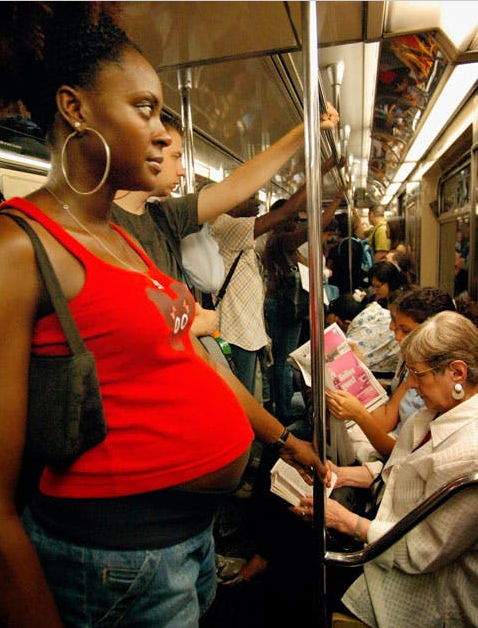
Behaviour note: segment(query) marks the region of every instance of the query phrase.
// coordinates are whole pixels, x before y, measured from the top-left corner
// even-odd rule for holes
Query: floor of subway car
[[[297,562],[295,553],[284,552],[284,563],[275,566],[270,565],[266,572],[256,579],[229,584],[219,584],[215,601],[200,623],[200,628],[289,628],[293,626],[318,625],[313,619],[313,600],[312,579],[310,573],[297,573]],[[240,497],[231,496],[220,510],[215,529],[216,550],[221,556],[248,559],[254,554],[253,527],[254,510],[252,500],[248,498],[246,490]],[[294,397],[294,414],[299,416],[304,407],[297,393]],[[243,481],[250,485],[254,480],[254,466],[248,467]],[[295,544],[295,539],[284,539],[284,543],[293,548]],[[294,555],[293,564],[285,557]],[[299,542],[298,552],[303,551]]]

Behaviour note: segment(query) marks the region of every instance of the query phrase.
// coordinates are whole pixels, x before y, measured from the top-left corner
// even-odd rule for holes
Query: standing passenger
[[[163,115],[162,119],[171,138],[171,144],[164,150],[164,169],[157,175],[156,184],[152,191],[119,191],[116,196],[112,215],[113,221],[129,231],[139,240],[149,255],[162,271],[179,280],[183,281],[183,270],[180,245],[183,238],[198,231],[203,223],[212,221],[221,214],[244,202],[272,177],[281,166],[286,163],[303,142],[303,132],[302,125],[297,126],[270,147],[238,168],[229,176],[222,181],[208,185],[198,192],[171,199],[171,194],[177,187],[185,171],[182,164],[182,126],[173,118]],[[210,329],[213,315],[196,303],[197,318],[193,324],[193,333],[198,336],[213,333]],[[335,125],[337,120],[336,111],[329,105],[328,113],[322,116],[321,128],[325,129]],[[153,196],[161,198],[155,200]]]
[[[381,205],[375,205],[369,209],[369,221],[373,227],[367,237],[369,243],[374,252],[374,261],[376,262],[384,260],[391,247],[390,240],[388,236],[387,225],[384,207]]]
[[[1,416],[0,429],[0,556],[3,574],[0,587],[0,615],[4,626],[45,628],[83,628],[102,625],[197,628],[199,616],[213,600],[215,588],[214,550],[211,532],[213,516],[220,494],[235,487],[247,462],[252,433],[247,416],[261,440],[279,445],[283,457],[323,471],[311,446],[284,432],[283,426],[255,402],[230,371],[211,361],[189,334],[193,301],[186,287],[158,270],[136,243],[110,221],[111,205],[119,184],[130,189],[152,190],[162,162],[162,148],[171,141],[159,118],[162,101],[161,86],[156,72],[124,34],[100,9],[95,21],[86,18],[90,3],[58,3],[45,20],[35,61],[24,63],[20,96],[48,136],[52,165],[47,184],[24,199],[14,198],[1,206],[26,217],[46,247],[83,339],[96,360],[108,430],[105,441],[82,455],[64,471],[44,468],[39,492],[20,521],[13,500],[24,445],[30,353],[65,354],[65,338],[44,292],[28,236],[7,216],[0,217],[0,325],[3,337],[0,349]],[[182,306],[187,327],[176,333],[170,316]]]
[[[265,316],[268,326],[268,332],[271,338],[273,359],[272,370],[272,387],[275,416],[286,425],[292,422],[293,372],[287,361],[288,355],[297,348],[304,320],[308,315],[308,307],[304,319],[292,316],[283,302],[285,284],[290,274],[290,267],[301,263],[308,266],[308,259],[304,258],[299,249],[307,240],[308,230],[306,225],[299,226],[297,217],[293,216],[288,220],[275,226],[268,236],[263,259],[266,273],[266,290],[264,306]],[[343,197],[342,189],[323,212],[322,223],[324,229],[330,222]],[[286,203],[286,199],[280,199],[270,208],[273,214]]]

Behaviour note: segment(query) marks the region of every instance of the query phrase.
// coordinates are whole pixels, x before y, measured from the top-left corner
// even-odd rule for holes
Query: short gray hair
[[[456,312],[450,311],[443,311],[428,319],[409,334],[401,343],[401,352],[406,363],[422,362],[439,370],[444,370],[453,360],[462,360],[468,364],[468,373],[467,380],[473,383],[478,383],[478,328],[468,319]]]

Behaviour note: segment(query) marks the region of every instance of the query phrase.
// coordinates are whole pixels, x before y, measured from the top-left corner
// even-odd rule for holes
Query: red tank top
[[[226,384],[193,350],[188,333],[194,314],[194,301],[186,287],[159,271],[150,260],[118,226],[111,224],[139,254],[150,269],[148,274],[120,269],[99,259],[38,208],[24,199],[14,198],[3,204],[0,208],[14,207],[44,226],[63,246],[83,264],[86,274],[84,287],[68,304],[88,348],[95,356],[108,429],[105,441],[84,454],[62,474],[46,468],[41,481],[41,491],[48,495],[62,497],[115,497],[161,489],[197,478],[231,463],[247,449],[253,436],[249,422],[239,402]],[[55,313],[38,320],[33,332],[32,352],[45,354],[67,353],[64,336]],[[153,285],[152,279],[161,284],[160,290]]]

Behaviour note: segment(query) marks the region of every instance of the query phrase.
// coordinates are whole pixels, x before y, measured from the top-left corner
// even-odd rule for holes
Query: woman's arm
[[[363,488],[368,488],[372,485],[374,478],[368,468],[364,466],[338,466],[329,461],[328,460],[331,470],[336,474],[337,478],[335,488],[339,488],[345,486]]]
[[[303,124],[300,124],[274,143],[270,147],[236,169],[226,178],[220,182],[206,187],[200,192],[198,202],[198,215],[200,223],[214,221],[217,216],[230,210],[256,193],[294,154],[304,143],[304,131]],[[328,112],[321,115],[321,129],[329,129],[334,127],[339,119],[337,111],[328,103]]]
[[[393,567],[410,574],[432,573],[445,567],[469,552],[474,552],[478,541],[478,528],[476,524],[476,498],[473,490],[468,490],[453,497],[411,530],[387,550],[376,558],[376,562],[388,571]],[[418,493],[428,496],[440,486],[463,474],[477,469],[476,454],[470,459],[460,458],[459,447],[455,446],[455,455],[451,454],[446,464],[427,465],[421,467],[421,473],[413,479],[409,474],[404,477],[398,476],[395,489],[386,487],[386,491],[396,490],[397,498],[393,495],[385,501],[392,509],[395,501],[400,502],[401,509],[407,511],[416,506],[417,482],[424,485]],[[350,511],[330,497],[326,502],[325,517],[325,525],[364,542],[372,543],[388,531],[400,519],[395,513],[382,520],[376,519],[371,521]],[[306,496],[300,501],[299,506],[289,509],[307,522],[313,522],[313,496]]]
[[[349,510],[333,499],[327,497],[325,512],[325,524],[327,528],[332,528],[365,543],[367,539],[367,533],[371,523],[368,519],[361,517]],[[291,512],[301,517],[305,522],[313,522],[313,498],[311,495],[302,498],[298,506],[290,508]]]
[[[352,209],[352,228],[353,234],[357,237],[361,239],[365,239],[365,231],[361,219],[356,208],[355,205]]]
[[[375,413],[371,413],[352,395],[346,391],[326,389],[326,394],[328,407],[331,413],[336,419],[343,420],[353,420],[359,425],[375,449],[383,455],[388,457],[393,449],[396,441],[391,437],[386,432],[380,417],[385,415],[385,411],[379,412],[379,418],[377,419]]]
[[[208,353],[197,339],[191,335],[191,339],[195,352],[214,369],[232,390],[240,402],[246,414],[257,437],[266,445],[274,445],[284,431],[284,426],[274,417],[263,408],[235,376],[230,369],[220,364]],[[310,482],[312,467],[322,480],[326,479],[327,470],[318,457],[311,444],[296,438],[293,434],[289,434],[286,443],[278,449],[279,456],[297,468],[303,477]]]
[[[0,624],[5,626],[47,628],[61,628],[62,624],[50,593],[36,553],[24,530],[15,508],[14,495],[23,451],[27,405],[28,373],[32,327],[39,296],[39,282],[31,244],[27,236],[7,217],[0,220],[0,291],[2,295],[0,303],[0,328],[3,332],[0,346],[0,561],[3,575],[0,579]]]
[[[400,417],[399,412],[399,406],[404,396],[408,389],[408,385],[405,379],[394,391],[386,404],[376,410],[379,412],[374,417],[380,424],[383,429],[388,432],[392,431],[397,425]]]

